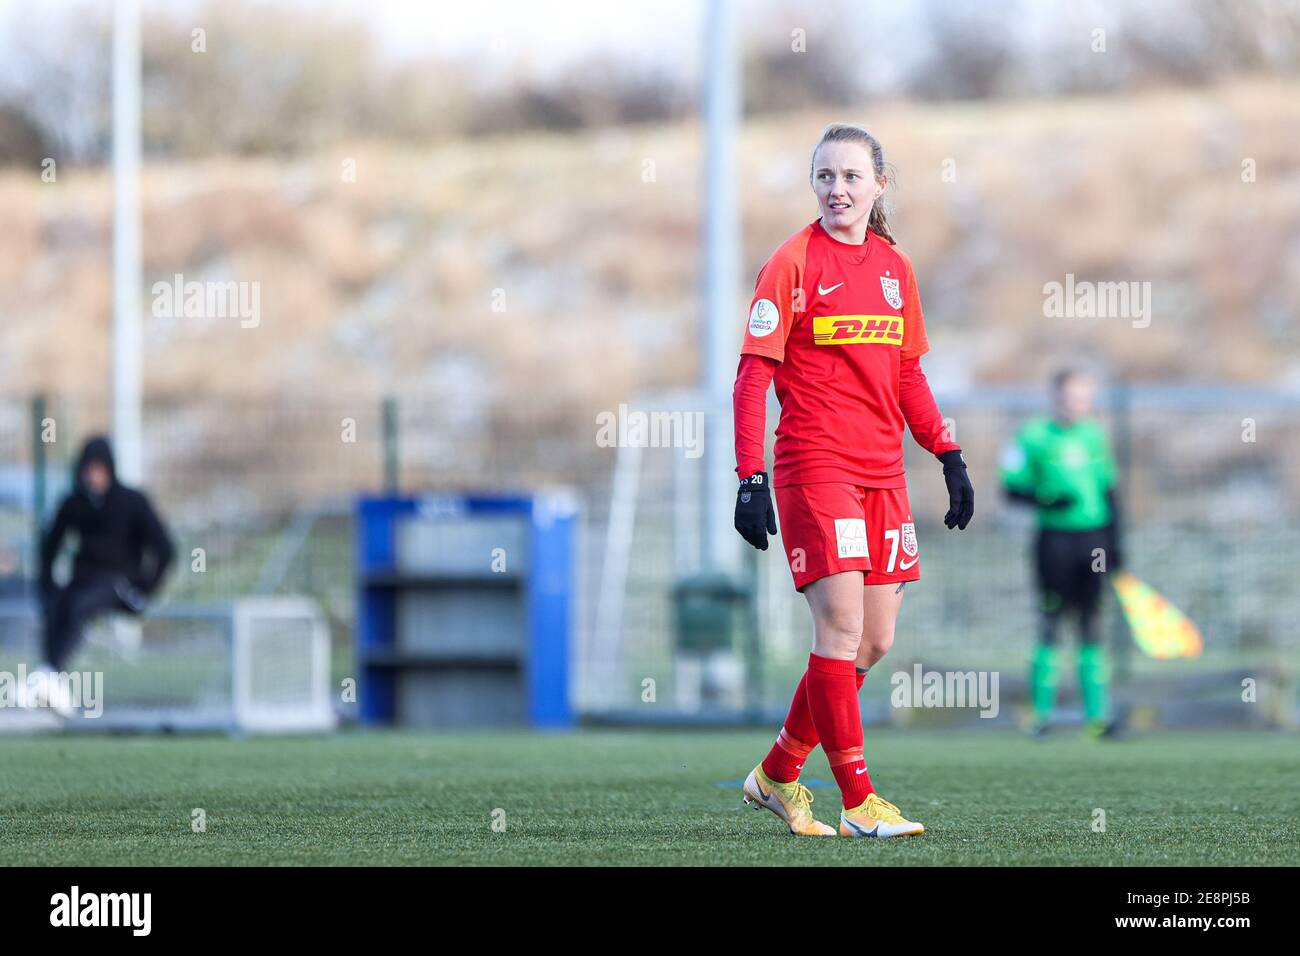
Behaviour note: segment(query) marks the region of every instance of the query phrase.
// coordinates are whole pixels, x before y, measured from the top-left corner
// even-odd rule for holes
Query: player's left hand
[[[955,527],[963,531],[972,518],[974,509],[974,490],[967,473],[966,463],[960,449],[953,449],[938,457],[944,466],[943,472],[950,499],[950,507],[944,519],[945,526],[950,530]]]

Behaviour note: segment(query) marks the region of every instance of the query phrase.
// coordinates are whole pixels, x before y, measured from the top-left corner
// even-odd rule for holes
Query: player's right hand
[[[741,481],[737,497],[734,524],[736,529],[746,541],[758,550],[768,550],[768,534],[776,535],[777,531],[775,512],[771,499],[768,475],[764,472],[758,472]]]

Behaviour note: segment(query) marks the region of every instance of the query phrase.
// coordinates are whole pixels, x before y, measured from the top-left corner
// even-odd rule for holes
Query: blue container
[[[570,496],[552,493],[543,495],[488,496],[362,497],[357,503],[359,709],[363,723],[414,726],[496,726],[525,724],[541,728],[570,727],[574,720],[568,692],[572,622],[576,509]]]

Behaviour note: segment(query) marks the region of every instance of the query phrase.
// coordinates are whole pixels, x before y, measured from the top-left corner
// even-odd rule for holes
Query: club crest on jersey
[[[880,280],[885,299],[890,306],[894,308],[902,308],[902,302],[899,281],[893,278],[882,276]]]
[[[904,553],[910,556],[915,556],[918,551],[917,541],[914,523],[909,521],[902,524],[902,536],[901,543]]]

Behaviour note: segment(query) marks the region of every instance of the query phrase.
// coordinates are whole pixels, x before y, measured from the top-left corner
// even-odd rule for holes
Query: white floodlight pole
[[[141,151],[140,108],[141,78],[140,37],[140,16],[138,0],[115,0],[113,40],[113,110],[112,159],[114,200],[113,225],[112,431],[119,475],[127,483],[139,483],[142,479],[141,453],[142,385],[141,358],[141,220],[139,190]]]
[[[739,316],[735,296],[739,271],[740,235],[734,151],[740,109],[738,57],[731,0],[709,0],[704,24],[703,93],[705,137],[704,187],[704,231],[701,390],[706,403],[703,506],[700,510],[704,569],[732,573],[739,571],[740,551],[732,520],[737,481],[734,471],[734,442],[731,409],[731,392],[738,355]]]

